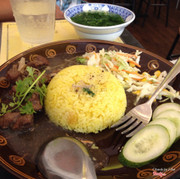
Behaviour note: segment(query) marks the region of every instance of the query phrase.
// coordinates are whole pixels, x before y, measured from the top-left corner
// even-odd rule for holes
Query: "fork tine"
[[[139,124],[140,126],[141,121],[140,123],[137,119],[134,123],[122,132],[121,133],[121,134],[125,134],[134,129],[135,131],[136,126],[137,128]]]
[[[125,123],[127,119],[128,120],[131,116],[128,112],[126,115],[121,118],[121,119],[111,126],[111,128],[117,127],[118,126],[124,123],[124,121]]]
[[[127,137],[131,137],[141,129],[145,127],[146,125],[142,123],[138,126],[138,127],[127,135],[125,136]]]
[[[128,119],[130,120],[126,120],[128,121],[121,126],[116,129],[116,131],[118,131],[127,127],[130,125],[132,125],[132,123],[134,123],[135,118],[131,117],[131,118]]]

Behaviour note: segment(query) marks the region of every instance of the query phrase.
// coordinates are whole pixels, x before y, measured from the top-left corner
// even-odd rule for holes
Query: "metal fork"
[[[141,129],[147,125],[151,119],[152,115],[152,104],[156,97],[167,84],[180,72],[180,58],[179,58],[176,63],[170,71],[165,78],[157,88],[151,97],[148,101],[135,107],[132,109],[116,123],[110,127],[112,128],[121,125],[121,126],[116,129],[116,131],[120,130],[124,130],[120,133],[123,134],[127,134],[126,137],[131,137]]]

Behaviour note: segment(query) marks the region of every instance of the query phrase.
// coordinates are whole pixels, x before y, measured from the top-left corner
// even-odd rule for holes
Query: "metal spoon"
[[[74,178],[83,179],[97,179],[96,175],[95,170],[93,163],[90,158],[86,149],[80,142],[73,138],[69,137],[60,137],[54,140],[53,140],[47,144],[38,157],[38,166],[41,172],[49,179],[60,179],[58,178],[67,179],[76,179]]]

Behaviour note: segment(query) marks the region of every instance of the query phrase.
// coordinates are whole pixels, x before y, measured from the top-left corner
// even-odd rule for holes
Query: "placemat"
[[[9,59],[18,54],[26,50],[35,46],[36,45],[31,45],[23,42],[20,37],[17,27],[15,22],[4,22],[6,23],[2,23],[2,27],[1,46],[0,61],[0,65],[2,64]],[[65,20],[56,20],[55,27],[55,33],[53,41],[67,40],[74,39],[80,39],[74,28],[70,23]],[[119,38],[114,41],[116,41],[122,43],[124,42]]]

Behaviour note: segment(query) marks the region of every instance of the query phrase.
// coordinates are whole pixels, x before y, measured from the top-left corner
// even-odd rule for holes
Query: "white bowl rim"
[[[84,4],[79,4],[72,6],[65,10],[64,15],[65,19],[70,23],[78,27],[86,28],[90,29],[99,30],[103,30],[107,29],[105,30],[111,29],[118,28],[122,26],[125,27],[130,24],[130,23],[134,21],[135,17],[135,13],[129,9],[125,7],[117,5],[105,3],[82,3]],[[124,23],[116,25],[110,26],[89,26],[76,23],[71,20],[72,19],[66,16],[66,12],[70,9],[77,6],[78,7],[80,5],[85,5],[87,4],[100,4],[113,6],[118,7],[120,7],[127,10],[128,11],[132,13],[132,19]]]

